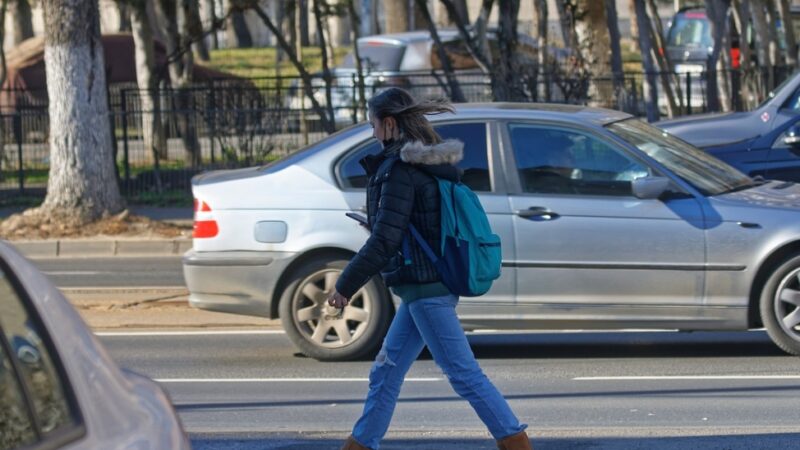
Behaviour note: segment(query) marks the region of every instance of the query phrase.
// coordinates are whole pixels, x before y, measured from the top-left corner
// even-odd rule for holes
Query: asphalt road
[[[64,258],[36,259],[31,261],[60,288],[89,287],[172,287],[185,286],[180,257],[173,256],[165,257],[119,257],[97,258]]]
[[[529,424],[536,448],[796,448],[800,435],[800,415],[797,399],[800,394],[800,359],[781,354],[763,332],[729,333],[681,333],[665,332],[472,334],[469,339],[486,373],[504,393],[519,416]],[[361,411],[371,361],[321,363],[298,355],[284,334],[277,334],[101,335],[102,340],[120,365],[157,379],[169,392],[196,449],[253,449],[257,448],[336,449]],[[467,403],[456,396],[430,357],[423,356],[409,372],[384,449],[491,449],[494,444]]]

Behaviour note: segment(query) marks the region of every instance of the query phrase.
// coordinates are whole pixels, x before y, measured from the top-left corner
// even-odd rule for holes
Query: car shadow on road
[[[765,332],[759,331],[745,332],[577,332],[529,333],[469,334],[468,339],[477,358],[481,359],[556,358],[566,358],[675,357],[740,357],[763,356],[790,356],[773,344]]]
[[[533,431],[531,439],[536,450],[545,450],[590,449],[595,450],[642,449],[669,450],[693,448],[701,448],[705,450],[724,449],[729,450],[748,449],[795,448],[800,433],[710,435],[706,436],[625,437],[588,437],[584,438],[560,437],[538,437]],[[230,437],[216,439],[206,436],[192,439],[193,450],[252,450],[256,449],[295,450],[338,450],[342,444],[342,439],[275,436],[264,434],[257,437],[238,438]],[[381,450],[480,450],[497,449],[492,439],[479,439],[475,438],[461,439],[446,438],[394,439],[388,438],[381,443]]]

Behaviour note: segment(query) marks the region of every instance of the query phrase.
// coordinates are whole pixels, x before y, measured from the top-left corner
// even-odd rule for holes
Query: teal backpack
[[[453,295],[471,297],[483,295],[490,289],[492,282],[500,276],[502,255],[500,238],[492,232],[487,216],[476,195],[471,189],[462,183],[437,178],[441,195],[441,248],[439,252],[434,251],[411,223],[410,232],[436,268],[443,282]],[[406,241],[403,247],[404,258],[410,262],[410,251]]]

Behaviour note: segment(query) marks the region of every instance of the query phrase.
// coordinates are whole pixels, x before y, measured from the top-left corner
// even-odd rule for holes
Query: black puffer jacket
[[[438,144],[426,145],[419,142],[398,142],[384,149],[381,154],[364,158],[361,162],[370,178],[367,187],[367,210],[371,235],[343,272],[336,284],[337,291],[348,299],[376,274],[381,273],[387,286],[440,282],[440,278],[431,262],[410,234],[408,225],[410,221],[435,251],[441,248],[441,217],[439,188],[435,177],[456,181],[460,174],[455,166],[463,157],[463,142],[448,140]],[[407,265],[402,255],[403,238],[408,236],[411,261]],[[397,161],[389,169],[382,163],[391,157]]]

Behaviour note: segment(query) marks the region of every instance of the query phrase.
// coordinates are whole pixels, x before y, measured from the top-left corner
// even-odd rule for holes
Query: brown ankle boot
[[[362,445],[354,439],[352,435],[348,437],[348,438],[342,447],[341,450],[370,450],[369,448]]]
[[[523,431],[516,434],[507,437],[497,441],[497,445],[499,450],[532,450],[532,446],[528,437],[525,431]]]

